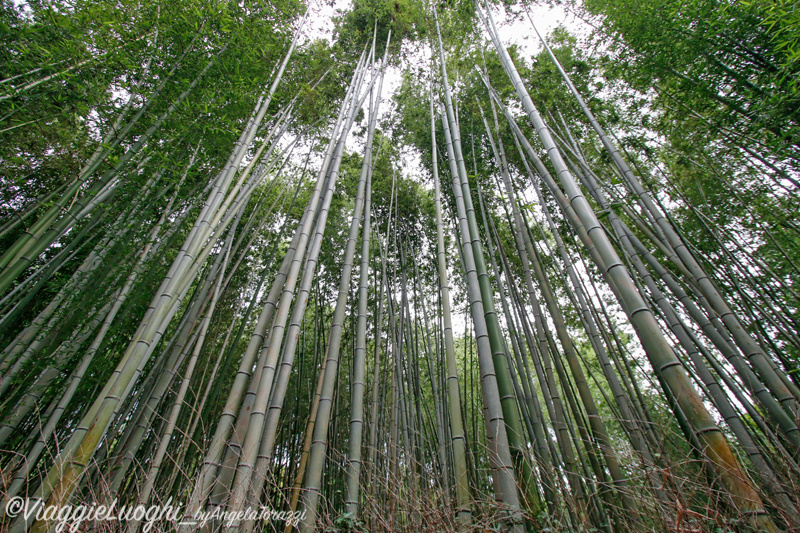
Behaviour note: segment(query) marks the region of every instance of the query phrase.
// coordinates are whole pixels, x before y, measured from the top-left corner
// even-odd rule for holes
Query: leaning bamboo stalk
[[[535,107],[505,48],[499,40],[489,10],[484,16],[479,8],[479,13],[491,36],[506,71],[528,116],[544,146],[572,205],[585,226],[604,262],[606,270],[626,300],[625,310],[634,326],[648,356],[656,370],[672,390],[678,403],[691,422],[698,439],[703,443],[705,455],[714,467],[722,485],[730,495],[737,510],[747,514],[752,525],[765,531],[776,531],[775,525],[765,510],[759,497],[747,479],[724,436],[706,409],[671,347],[663,336],[651,311],[643,301],[627,271],[600,225],[594,213],[570,173],[547,127]]]
[[[64,367],[68,368],[78,350],[101,323],[111,307],[111,301],[108,301],[102,309],[93,308],[86,315],[84,324],[73,332],[71,336],[59,345],[50,356],[55,360],[35,378],[25,394],[17,400],[12,409],[7,412],[7,417],[0,427],[0,446],[5,443],[34,409],[37,409],[44,395],[49,393],[48,389],[52,387],[58,393],[62,385],[59,379]]]
[[[314,216],[315,204],[309,203],[300,221],[299,226],[287,250],[269,293],[266,298],[256,325],[241,361],[237,373],[204,460],[202,469],[191,500],[193,508],[200,509],[213,488],[212,497],[217,493],[227,491],[233,475],[233,470],[240,445],[238,435],[244,435],[256,392],[255,386],[259,379],[266,355],[269,342],[267,331],[272,321],[273,315],[291,265],[295,258],[302,233],[299,228],[304,227],[307,219]],[[245,315],[249,315],[255,303],[257,289]],[[252,367],[256,357],[260,353],[255,373],[251,376]],[[258,283],[259,289],[267,272],[265,268]],[[295,193],[295,200],[299,191],[299,183]],[[273,253],[278,244],[277,239],[273,247]],[[244,321],[240,329],[239,336],[244,326]],[[246,389],[248,381],[252,384]]]
[[[583,325],[587,332],[591,343],[613,395],[620,413],[619,421],[628,434],[630,442],[642,459],[644,468],[648,471],[648,478],[660,502],[665,505],[670,505],[670,498],[663,490],[661,481],[654,471],[655,462],[647,444],[643,438],[637,423],[637,416],[633,414],[628,396],[621,386],[618,376],[612,365],[599,330],[587,303],[588,296],[584,293],[583,289],[563,241],[556,227],[549,209],[545,202],[538,184],[534,181],[534,186],[537,197],[566,269],[570,281],[575,291],[575,296]],[[518,144],[517,145],[527,171],[531,172]]]
[[[8,497],[14,496],[22,486],[28,475],[29,470],[38,460],[45,448],[46,442],[55,429],[62,415],[71,401],[86,372],[102,342],[117,313],[126,299],[136,277],[141,271],[144,264],[141,260],[151,249],[152,239],[146,247],[138,265],[131,274],[119,294],[115,297],[114,304],[104,319],[100,330],[85,354],[80,364],[73,372],[71,381],[61,397],[58,404],[41,431],[33,448],[28,452],[24,466],[15,475],[12,485],[8,491]],[[157,233],[156,227],[153,234]]]
[[[283,338],[294,339],[286,331],[286,323],[289,317],[290,304],[294,296],[301,263],[300,259],[296,257],[292,263],[286,283],[277,308],[275,320],[271,333],[271,340],[262,369],[256,394],[233,483],[229,507],[234,510],[241,510],[245,504],[258,457],[270,394]],[[312,251],[320,245],[325,226],[341,159],[343,141],[355,117],[358,89],[363,79],[364,69],[357,69],[354,81],[354,97],[349,103],[347,120],[338,143],[335,156],[329,169],[322,168],[320,174],[320,182],[330,170],[323,192],[322,187],[317,188],[310,203],[315,205],[324,191],[313,240],[309,238],[312,219],[306,221],[307,225],[302,231],[299,248],[303,250],[310,241],[309,259],[312,259]],[[225,527],[238,529],[239,523],[234,521]],[[297,300],[305,304],[307,297]],[[309,264],[308,271],[314,271]]]
[[[513,463],[518,463],[522,477],[522,491],[526,494],[532,481],[527,460],[522,455],[521,444],[522,430],[514,394],[509,382],[507,362],[500,338],[499,324],[493,306],[493,297],[486,270],[460,144],[460,136],[455,118],[445,62],[444,52],[437,20],[436,21],[440,64],[445,104],[442,115],[453,181],[453,191],[456,199],[463,242],[464,257],[468,273],[473,320],[476,328],[476,337],[482,349],[479,353],[482,386],[487,414],[487,436],[489,440],[490,456],[495,474],[496,496],[507,506],[510,513],[508,526],[516,531],[523,526],[514,515],[521,509]],[[486,328],[484,335],[477,335],[481,325]],[[500,412],[495,411],[495,400],[500,402]]]
[[[91,273],[97,270],[116,243],[124,238],[127,224],[131,223],[132,216],[147,196],[146,192],[133,203],[125,216],[119,218],[101,241],[97,243],[82,263],[44,310],[32,321],[31,325],[18,335],[5,349],[3,361],[0,365],[2,376],[0,383],[0,395],[5,391],[9,381],[30,356],[42,347],[42,342],[49,336],[54,336],[53,327],[57,327],[63,322],[59,319],[66,310],[66,303],[77,294],[81,294],[89,282]],[[160,175],[160,171],[155,177],[148,181],[144,191],[148,191]],[[8,319],[8,314],[2,320]]]
[[[497,499],[505,504],[512,513],[519,511],[520,505],[510,448],[504,422],[502,407],[486,325],[483,303],[476,273],[472,247],[465,239],[461,247],[466,267],[470,304],[476,343],[479,348],[478,356],[484,405],[486,412],[485,418],[489,452]],[[469,236],[461,182],[452,147],[452,142],[447,118],[442,111],[442,118],[453,180],[453,189],[458,210],[460,228],[463,235]],[[509,522],[510,529],[521,530],[523,525],[510,517]]]
[[[796,424],[781,407],[770,392],[760,380],[737,349],[721,332],[701,309],[691,299],[663,266],[647,251],[639,240],[633,234],[628,232],[629,239],[636,251],[648,264],[681,303],[690,316],[721,354],[732,364],[745,386],[764,408],[767,414],[778,426],[783,434],[794,444],[800,444],[800,430]]]
[[[123,305],[147,259],[155,253],[166,237],[156,244],[156,239],[174,202],[177,198],[180,187],[188,172],[188,166],[175,188],[175,192],[169,201],[159,220],[151,231],[146,244],[124,285],[113,299],[113,304],[105,316],[101,327],[88,349],[84,354],[82,361],[74,371],[71,380],[50,417],[40,433],[38,439],[33,448],[27,455],[23,467],[16,473],[7,497],[11,497],[15,495],[27,477],[30,467],[36,464],[45,446],[47,440],[54,430],[94,357],[119,310]],[[180,225],[175,221],[171,231],[175,230]],[[178,216],[178,222],[184,217]]]
[[[456,516],[461,524],[466,525],[471,522],[470,498],[467,471],[465,438],[459,390],[459,382],[452,327],[450,288],[447,272],[446,255],[442,217],[442,205],[438,171],[435,119],[433,104],[433,95],[431,91],[430,102],[432,150],[432,169],[434,184],[436,226],[437,236],[437,264],[439,288],[441,298],[444,344],[447,375],[447,387],[449,418],[454,465],[456,496]]]
[[[608,466],[609,472],[612,476],[623,507],[628,513],[635,512],[635,505],[627,493],[627,481],[608,437],[607,433],[580,367],[572,340],[566,329],[565,321],[551,289],[548,280],[541,267],[537,252],[529,239],[524,239],[529,235],[524,229],[514,189],[511,184],[505,160],[505,154],[501,139],[494,140],[489,125],[484,115],[484,123],[493,153],[501,171],[502,180],[514,215],[512,230],[516,238],[518,249],[520,248],[519,235],[523,236],[526,252],[522,258],[524,264],[530,259],[539,282],[539,286],[571,370],[582,401],[586,409],[590,425]],[[531,271],[528,267],[527,271],[529,276]],[[494,117],[497,128],[496,113]]]
[[[719,383],[713,376],[698,352],[706,350],[700,341],[689,334],[690,330],[677,314],[658,287],[638,256],[632,256],[632,260],[671,329],[690,358],[698,375],[698,379],[702,382],[720,413],[728,425],[751,462],[758,477],[763,480],[765,489],[778,503],[787,519],[795,523],[798,517],[798,512],[788,495],[786,488],[777,477],[775,472],[754,442],[752,437],[733,407],[727,395]]]
[[[661,264],[657,261],[632,232],[626,229],[623,233],[627,234],[627,240],[623,239],[623,243],[631,241],[640,256],[644,258],[657,273],[683,305],[695,322],[715,345],[720,352],[731,362],[747,388],[751,391],[789,439],[795,441],[798,437],[798,430],[795,424],[746,362],[732,342],[727,330],[702,294],[698,295],[698,303],[694,302]],[[573,170],[584,183],[597,202],[602,205],[608,204],[601,189],[597,186],[596,177],[577,154],[576,159],[583,170],[572,166]],[[611,209],[606,208],[612,223],[621,228],[628,228]],[[690,280],[691,276],[681,263],[674,263]],[[568,144],[564,146],[575,154]],[[706,313],[700,310],[700,305],[705,309]],[[641,230],[646,229],[636,224]],[[661,241],[653,240],[657,244]]]
[[[344,257],[336,305],[325,355],[326,363],[324,378],[308,462],[303,499],[304,518],[299,529],[305,532],[313,531],[316,527],[317,508],[327,445],[327,437],[332,407],[334,390],[337,382],[340,350],[344,319],[361,216],[364,208],[364,199],[370,168],[369,157],[365,155],[355,201]],[[377,118],[377,107],[370,119],[371,123]],[[374,123],[370,128],[374,134]],[[372,150],[369,143],[367,150]]]
[[[376,237],[380,267],[379,284],[380,288],[377,305],[377,323],[375,329],[375,344],[373,368],[373,376],[371,402],[371,414],[369,428],[369,440],[368,445],[370,452],[367,474],[367,486],[369,490],[369,496],[374,499],[375,493],[373,481],[376,477],[378,453],[378,432],[379,416],[382,412],[380,400],[383,390],[380,386],[382,339],[384,324],[384,303],[388,285],[386,270],[386,253],[381,253],[383,245],[379,236],[376,231]],[[392,186],[390,194],[389,213],[392,212],[395,196],[396,174],[392,174]],[[389,216],[384,241],[388,249],[390,228],[392,220]],[[387,353],[389,346],[389,342],[387,338]]]
[[[666,269],[661,265],[618,217],[614,212],[606,207],[613,225],[621,236],[623,243],[632,243],[639,255],[647,261],[681,302],[695,322],[732,364],[748,389],[752,392],[790,441],[796,442],[799,434],[797,426],[790,416],[775,399],[766,385],[761,381],[734,344],[720,318],[715,312],[703,294],[698,295],[698,303],[694,302]],[[572,168],[584,182],[598,203],[607,206],[608,202],[596,183],[597,179],[580,158],[576,158],[583,170]],[[691,280],[691,274],[685,273]],[[706,312],[701,311],[700,307],[704,308]]]
[[[235,377],[212,438],[209,443],[191,501],[193,505],[202,506],[198,499],[205,500],[215,480],[225,474],[225,471],[218,473],[219,463],[226,448],[226,443],[234,430],[239,411],[249,412],[253,402],[247,400],[247,384],[251,379],[252,368],[258,354],[262,351],[262,346],[267,340],[267,330],[272,322],[273,314],[291,264],[295,256],[298,243],[300,239],[300,232],[296,232],[287,249],[270,291],[265,299],[255,327],[242,357]],[[300,225],[309,215],[308,209],[301,218]],[[256,302],[254,297],[251,306]]]
[[[150,375],[158,378],[144,410],[140,410],[139,419],[134,430],[128,438],[124,440],[125,444],[122,448],[121,458],[113,468],[113,475],[109,484],[109,491],[112,496],[116,496],[121,485],[126,478],[129,469],[157,412],[158,406],[172,383],[178,375],[178,371],[199,336],[198,319],[206,308],[211,298],[210,292],[216,273],[221,266],[225,254],[217,254],[216,260],[209,270],[205,280],[203,284],[194,296],[193,301],[184,317],[173,340],[172,351],[169,361],[165,368],[168,371]],[[241,208],[234,224],[238,224],[242,212]]]
[[[737,314],[731,309],[686,245],[660,210],[656,206],[639,181],[584,101],[544,39],[536,31],[548,53],[601,140],[628,187],[645,208],[645,213],[649,213],[656,222],[656,230],[665,236],[666,244],[674,250],[678,257],[670,256],[671,260],[681,262],[691,273],[692,279],[720,317],[738,345],[742,348],[744,355],[789,414],[795,417],[800,413],[800,391],[792,389],[790,384],[782,373],[771,365],[762,349],[745,330]]]
[[[0,317],[0,330],[14,323],[17,318],[36,297],[52,278],[56,274],[95,240],[101,236],[100,227],[109,211],[104,209],[98,212],[96,216],[50,260],[7,293],[0,303]]]
[[[184,339],[195,326],[197,318],[211,297],[209,293],[215,273],[220,267],[220,262],[224,254],[218,254],[216,262],[212,267],[201,290],[196,297],[192,309],[192,314],[184,317],[184,327],[185,331],[182,335]],[[199,331],[195,331],[192,338],[188,344],[179,338],[174,349],[181,353],[181,357],[192,346],[199,335]],[[169,375],[165,375],[162,380],[167,382],[159,386],[162,392],[158,393],[157,399],[163,394],[163,389],[174,377],[177,371],[177,366]],[[239,210],[233,227],[229,232],[229,239],[233,237],[233,232],[238,225],[245,208],[244,203]],[[131,456],[138,448],[139,444],[133,444],[126,447],[125,457],[129,461]],[[118,487],[119,479],[124,476],[124,469],[120,468],[114,478],[111,488]],[[207,254],[215,243],[211,240],[202,254]],[[145,429],[150,422],[146,420],[137,425]],[[149,410],[147,418],[151,417],[149,413],[154,412],[155,406]],[[140,441],[141,437],[137,436],[133,442]],[[223,220],[223,227],[228,223]],[[225,289],[224,281],[221,290]],[[203,303],[198,307],[199,302]]]
[[[100,243],[99,250],[93,250],[73,276],[45,309],[37,317],[30,326],[23,331],[14,342],[13,346],[0,367],[2,374],[0,381],[0,394],[5,394],[12,383],[13,378],[22,370],[31,358],[45,348],[62,324],[64,314],[68,312],[64,300],[74,296],[77,291],[82,291],[90,281],[90,273],[97,270],[120,234],[115,234]]]
[[[166,427],[162,433],[157,451],[153,457],[143,485],[139,490],[138,503],[143,505],[148,503],[174,430],[196,365],[205,340],[212,317],[218,300],[223,279],[231,250],[233,232],[230,232],[221,266],[217,271],[215,284],[210,303],[205,310],[205,315],[202,319],[198,337],[194,345],[194,350],[185,370],[180,388],[177,394],[168,418]],[[136,533],[141,525],[141,521],[131,521],[127,526],[127,532]]]
[[[576,174],[583,180],[598,203],[609,212],[609,218],[623,245],[627,247],[627,253],[633,256],[637,254],[645,259],[683,305],[695,322],[714,344],[717,348],[731,363],[741,377],[745,385],[759,401],[773,420],[777,423],[783,433],[793,442],[797,443],[799,432],[797,426],[746,362],[732,342],[725,329],[711,310],[705,315],[697,305],[680,286],[668,272],[652,255],[641,242],[608,206],[608,201],[596,182],[596,178],[587,167],[584,173],[575,167]],[[700,305],[707,304],[707,300],[701,296]]]
[[[43,493],[50,492],[49,502],[58,505],[68,500],[75,489],[86,465],[107,428],[122,399],[126,397],[167,325],[176,311],[182,296],[201,263],[211,248],[206,241],[211,231],[210,221],[214,215],[214,211],[222,202],[225,190],[230,184],[232,173],[223,171],[211,190],[207,201],[184,244],[152,302],[149,312],[119,365],[110,378],[108,393],[95,402],[97,409],[83,437],[69,454],[64,454],[49,475],[58,480],[51,489],[43,486]],[[255,126],[263,117],[267,109],[262,98],[252,119],[243,132],[238,146],[234,153],[241,153],[240,160],[243,155],[245,145],[243,141],[255,133]],[[43,521],[39,521],[34,527],[35,532],[44,530],[49,526]],[[220,224],[219,231],[227,224]]]
[[[0,238],[4,238],[20,224],[24,222],[34,214],[40,206],[48,204],[53,198],[60,195],[71,185],[74,180],[65,181],[62,185],[46,194],[35,199],[22,212],[18,212],[8,215],[10,219],[3,223],[0,227]]]
[[[137,155],[148,139],[188,96],[213,64],[215,58],[211,59],[200,73],[169,107],[137,140],[120,158],[111,169],[104,174],[101,179],[82,195],[59,220],[55,222],[55,216],[49,218],[46,223],[47,229],[42,232],[40,237],[34,237],[35,233],[28,233],[29,238],[12,251],[14,256],[8,259],[8,263],[0,274],[0,293],[4,292],[13,282],[30,264],[35,258],[96,206],[101,198],[100,194],[112,181],[122,167],[130,160]],[[80,179],[75,184],[80,185]]]
[[[359,277],[359,291],[357,317],[356,345],[353,364],[354,369],[351,387],[351,398],[350,431],[347,474],[347,494],[345,504],[345,512],[357,518],[359,510],[359,495],[362,465],[362,438],[364,411],[364,396],[366,365],[366,338],[370,248],[371,226],[371,196],[372,148],[375,128],[381,97],[382,81],[378,84],[376,100],[374,106],[370,105],[370,123],[361,173],[367,173],[362,235],[361,258]],[[388,54],[388,40],[383,64]]]

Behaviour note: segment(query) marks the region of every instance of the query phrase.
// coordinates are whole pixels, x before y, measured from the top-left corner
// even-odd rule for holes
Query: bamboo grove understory
[[[286,2],[14,4],[3,3],[4,31],[14,37],[4,57],[10,74],[1,74],[0,363],[0,530],[17,533],[54,531],[69,519],[10,510],[20,498],[42,509],[81,504],[123,507],[180,506],[180,518],[129,515],[123,520],[79,524],[90,531],[512,531],[800,531],[800,259],[797,65],[757,40],[785,35],[775,12],[725,11],[674,32],[687,47],[702,34],[708,71],[701,75],[668,56],[663,65],[646,45],[638,49],[621,0],[568,5],[595,21],[595,53],[645,67],[625,90],[646,120],[634,128],[613,83],[597,90],[600,70],[563,30],[540,36],[528,5],[360,0],[337,16],[334,42],[309,38],[317,6]],[[509,19],[535,38],[542,51],[533,59],[509,41]],[[292,512],[297,521],[255,518],[250,509]],[[738,29],[753,20],[760,24],[746,42]],[[422,175],[403,167],[414,153]],[[678,0],[657,0],[665,11]]]

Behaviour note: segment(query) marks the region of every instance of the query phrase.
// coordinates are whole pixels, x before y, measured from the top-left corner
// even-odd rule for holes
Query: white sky
[[[530,57],[538,53],[542,47],[526,16],[511,17],[502,9],[494,9],[492,13],[505,46],[517,45],[524,56]],[[332,43],[334,26],[332,20],[337,10],[346,11],[351,8],[352,0],[334,0],[330,3],[320,0],[311,5],[312,14],[305,31],[307,39],[325,39]],[[550,7],[542,5],[531,7],[531,17],[541,33],[546,36],[559,25],[565,26],[571,33],[580,37],[587,33],[587,26],[571,13],[559,6]],[[390,102],[401,83],[401,68],[393,67],[388,70],[384,82],[382,103],[380,117],[383,118],[392,106]],[[401,172],[419,181],[422,176],[430,172],[422,168],[417,154],[411,152],[402,158]],[[361,151],[363,139],[358,139],[351,135],[348,141],[348,151]]]
[[[530,54],[536,53],[541,47],[526,18],[509,23],[504,11],[494,9],[493,15],[506,45],[516,44]],[[586,25],[560,6],[532,6],[531,11],[532,17],[539,30],[546,34],[560,24],[565,26],[573,33],[582,33]],[[331,20],[337,9],[345,11],[351,7],[351,0],[335,0],[331,6],[322,0],[311,6],[312,12],[309,28],[306,33],[311,39],[324,38],[332,41],[333,24]]]

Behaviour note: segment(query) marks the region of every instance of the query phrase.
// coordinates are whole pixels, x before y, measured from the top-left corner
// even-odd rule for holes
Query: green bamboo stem
[[[704,406],[700,398],[671,348],[664,338],[652,313],[642,300],[632,281],[628,272],[621,262],[585,198],[572,177],[547,127],[544,123],[534,105],[506,50],[496,37],[496,31],[491,20],[491,13],[487,12],[487,26],[506,70],[527,114],[546,149],[574,209],[587,228],[599,253],[604,259],[604,266],[619,291],[624,295],[626,302],[625,310],[635,327],[647,355],[659,375],[671,389],[679,405],[689,420],[697,437],[703,444],[704,450],[722,485],[730,495],[736,509],[746,514],[754,527],[768,531],[776,530],[758,495],[746,478],[727,441]]]

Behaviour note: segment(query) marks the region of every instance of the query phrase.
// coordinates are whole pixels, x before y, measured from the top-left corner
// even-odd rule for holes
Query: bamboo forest
[[[300,0],[0,0],[0,532],[549,532],[800,532],[800,8],[792,0]]]

